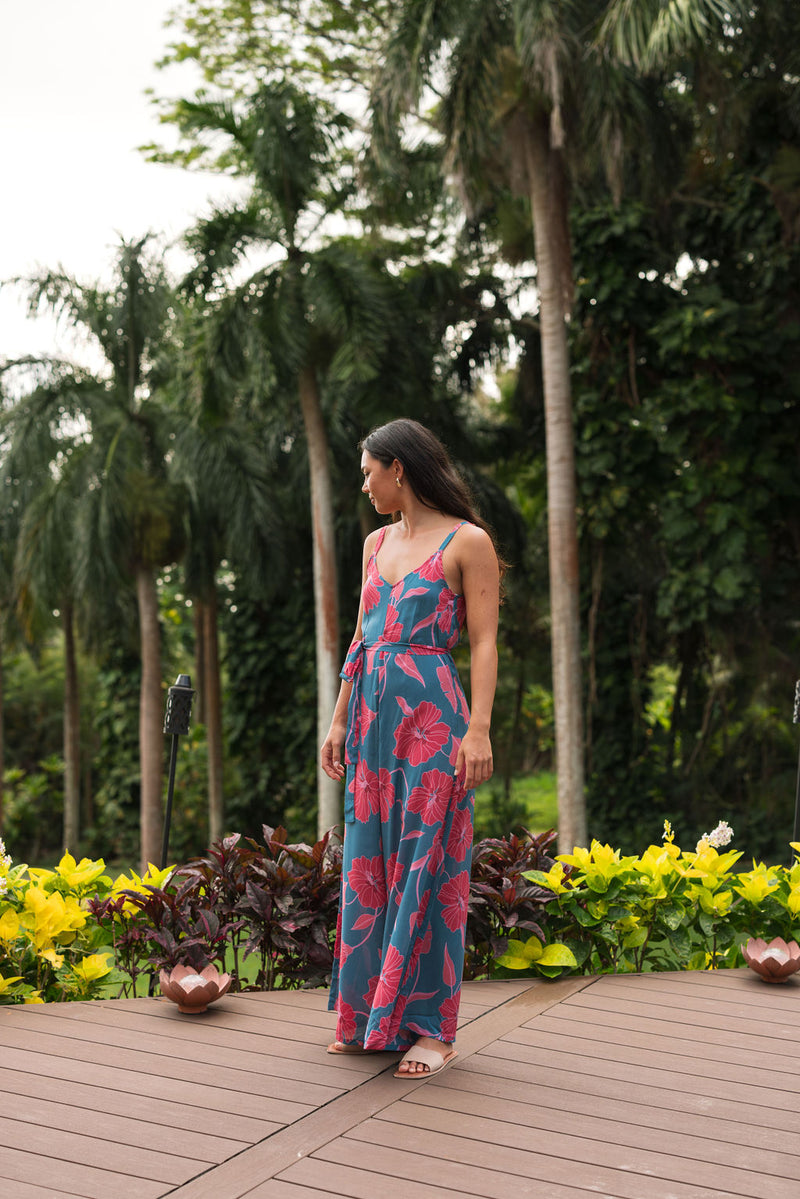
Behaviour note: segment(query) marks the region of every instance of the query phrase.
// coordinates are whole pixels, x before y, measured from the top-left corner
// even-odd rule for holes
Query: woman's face
[[[400,491],[396,483],[401,469],[399,463],[395,462],[388,466],[384,465],[365,450],[362,454],[361,468],[364,479],[362,490],[369,498],[376,512],[385,516],[397,510]]]

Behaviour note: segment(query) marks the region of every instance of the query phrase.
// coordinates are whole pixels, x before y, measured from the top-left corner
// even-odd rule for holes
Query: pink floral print
[[[455,528],[431,558],[392,586],[381,577],[376,562],[383,536],[368,564],[363,593],[362,640],[351,645],[341,675],[352,682],[346,748],[345,833],[342,889],[330,1005],[338,1014],[336,1039],[377,1050],[407,1048],[420,1034],[453,1041],[458,1018],[468,897],[473,797],[453,770],[470,714],[450,652],[457,642],[466,616],[463,598],[450,590],[443,575],[442,554]]]

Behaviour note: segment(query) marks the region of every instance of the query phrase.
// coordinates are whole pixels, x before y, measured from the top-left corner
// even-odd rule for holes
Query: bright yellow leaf
[[[761,862],[749,872],[738,875],[739,885],[734,887],[734,891],[741,895],[746,901],[755,904],[760,904],[769,893],[779,886],[779,878],[774,867],[768,867]]]
[[[8,908],[0,918],[0,941],[8,943],[16,939],[19,933],[20,924],[18,916],[16,912],[13,908]]]
[[[582,847],[574,847],[572,854],[561,854],[557,856],[557,861],[561,862],[567,865],[571,865],[581,870],[589,868],[592,864],[592,855],[590,850]]]
[[[721,891],[713,893],[706,889],[702,889],[699,896],[699,902],[701,907],[708,915],[719,916],[723,916],[727,914],[733,900],[733,893],[730,891]]]
[[[163,888],[175,868],[175,864],[165,867],[163,870],[158,868],[152,863],[148,863],[148,867],[146,872],[141,881],[144,884],[158,888]]]
[[[105,872],[105,862],[101,859],[94,861],[84,857],[78,864],[70,853],[65,852],[57,867],[58,875],[66,881],[71,888],[79,888],[87,886],[98,879]]]
[[[571,888],[564,885],[564,877],[565,871],[564,866],[559,860],[547,873],[541,872],[536,872],[536,881],[538,885],[545,887],[555,893],[564,893],[571,889]]]
[[[569,947],[561,943],[553,943],[545,947],[538,959],[539,966],[554,966],[575,968],[577,965],[577,961],[573,953]]]
[[[49,869],[41,868],[29,867],[28,874],[33,881],[38,885],[52,878],[56,877],[55,872]]]
[[[72,965],[72,971],[86,983],[96,981],[110,973],[112,968],[109,963],[107,954],[95,954],[84,957],[80,962]]]

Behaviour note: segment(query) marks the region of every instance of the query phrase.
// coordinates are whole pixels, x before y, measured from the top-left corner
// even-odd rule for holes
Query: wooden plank
[[[671,972],[660,972],[649,974],[623,974],[602,976],[602,990],[609,988],[630,993],[644,992],[648,994],[660,991],[667,993],[705,997],[713,996],[722,999],[757,1005],[765,1002],[781,1005],[796,1005],[800,991],[800,980],[794,975],[781,984],[767,984],[748,968],[731,970]]]
[[[692,1185],[721,1188],[739,1196],[751,1196],[757,1199],[797,1199],[798,1187],[795,1179],[755,1171],[662,1152],[653,1146],[628,1145],[621,1137],[628,1134],[623,1125],[611,1140],[548,1130],[545,1136],[536,1128],[508,1127],[497,1121],[489,1121],[413,1104],[396,1104],[389,1112],[379,1113],[364,1131],[367,1138],[377,1124],[386,1122],[395,1137],[394,1143],[403,1142],[408,1127],[459,1138],[464,1145],[489,1155],[489,1160],[479,1157],[480,1164],[491,1164],[499,1150],[503,1151],[504,1169],[510,1173],[525,1173],[528,1177],[535,1168],[539,1177],[547,1178],[548,1174],[534,1165],[541,1152],[571,1161],[573,1169],[572,1183],[591,1180],[596,1166]],[[769,1170],[769,1162],[758,1160],[758,1166]],[[759,1155],[753,1154],[754,1164]]]
[[[688,1185],[670,1180],[666,1181],[652,1170],[646,1174],[611,1168],[595,1162],[589,1172],[568,1158],[553,1155],[549,1144],[543,1142],[534,1153],[441,1133],[433,1130],[404,1128],[402,1132],[402,1149],[397,1148],[398,1130],[395,1126],[374,1119],[360,1126],[341,1141],[332,1142],[314,1155],[332,1161],[350,1160],[352,1152],[348,1142],[358,1140],[372,1146],[381,1145],[380,1158],[399,1175],[405,1161],[418,1161],[412,1155],[422,1155],[456,1177],[464,1178],[462,1195],[507,1198],[511,1196],[552,1197],[558,1199],[566,1186],[581,1191],[600,1192],[610,1199],[732,1199],[731,1193],[718,1187],[707,1187],[696,1181]],[[745,1199],[741,1191],[735,1199]],[[503,1189],[491,1189],[499,1183]]]
[[[300,1116],[357,1084],[364,1072],[354,1072],[339,1064],[341,1059],[318,1051],[319,1071],[325,1081],[313,1082],[312,1064],[305,1064],[302,1072],[295,1062],[295,1072],[303,1075],[299,1081],[285,1076],[292,1071],[292,1064],[284,1068],[281,1060],[250,1055],[250,1070],[227,1068],[221,1063],[160,1055],[59,1038],[7,1036],[0,1025],[0,1045],[6,1045],[2,1055],[3,1064],[12,1068],[40,1070],[40,1065],[33,1065],[35,1057],[105,1066],[117,1071],[146,1076],[151,1079],[156,1088],[153,1093],[160,1094],[159,1084],[167,1089],[163,1093],[178,1094],[181,1101],[191,1101],[194,1087],[213,1087],[217,1094],[224,1091],[261,1099],[260,1114],[269,1119],[278,1119],[282,1123]],[[338,1077],[339,1086],[332,1088],[327,1080]],[[85,1079],[85,1071],[81,1069],[73,1071]],[[372,1064],[370,1074],[381,1067]]]
[[[118,1115],[132,1119],[151,1120],[166,1130],[188,1130],[204,1136],[224,1140],[229,1144],[249,1144],[261,1139],[282,1125],[221,1112],[216,1108],[205,1108],[137,1093],[93,1085],[72,1078],[68,1079],[0,1068],[0,1092],[16,1099],[27,1097],[60,1103],[70,1102],[85,1113],[116,1111]]]
[[[6,1117],[0,1117],[0,1146],[35,1155],[43,1159],[52,1158],[63,1164],[69,1162],[102,1170],[113,1160],[115,1172],[121,1175],[179,1185],[195,1175],[197,1171],[195,1164],[187,1158],[117,1142],[110,1145],[91,1135],[51,1129],[45,1138],[35,1126]]]
[[[789,1127],[776,1127],[773,1111],[767,1107],[756,1108],[736,1102],[706,1099],[685,1091],[670,1092],[651,1087],[606,1086],[604,1079],[588,1079],[582,1074],[559,1074],[525,1082],[475,1071],[484,1060],[483,1054],[470,1058],[468,1069],[451,1070],[415,1093],[415,1101],[432,1105],[451,1106],[457,1111],[464,1102],[468,1111],[479,1115],[496,1098],[517,1104],[525,1113],[537,1106],[560,1110],[566,1114],[617,1117],[620,1121],[694,1135],[702,1135],[751,1147],[762,1152],[793,1150],[800,1132],[800,1112],[777,1113]]]
[[[509,1076],[527,1080],[552,1071],[583,1071],[589,1076],[620,1080],[630,1086],[639,1086],[644,1076],[643,1071],[635,1063],[619,1062],[610,1056],[602,1058],[593,1054],[589,1059],[573,1053],[555,1052],[537,1047],[522,1046],[501,1040],[491,1050],[492,1056],[502,1060],[502,1065],[495,1069],[496,1073],[506,1072]],[[762,1087],[705,1077],[699,1073],[693,1078],[684,1070],[675,1070],[662,1063],[647,1078],[647,1085],[670,1090],[684,1091],[690,1086],[697,1094],[712,1097],[717,1096],[757,1106],[775,1106],[785,1110],[794,1110],[798,1103],[793,1095]]]
[[[316,1189],[272,1179],[267,1181],[250,1193],[253,1199],[305,1199],[330,1199],[332,1192],[328,1191],[321,1191]],[[370,1199],[376,1199],[373,1194]]]
[[[50,1186],[45,1188],[31,1183],[15,1180],[13,1184],[13,1189],[0,1185],[0,1192],[9,1199],[73,1199],[75,1198],[66,1192],[53,1190]],[[0,1174],[0,1184],[8,1180],[4,1180]],[[0,1171],[2,1168],[2,1159],[0,1155]]]
[[[756,1025],[752,1005],[734,1002],[716,1001],[712,997],[686,1002],[679,995],[667,1000],[663,991],[651,998],[641,992],[631,997],[626,991],[621,995],[610,988],[601,988],[595,996],[578,996],[566,1007],[601,1007],[605,1010],[623,1012],[632,1016],[649,1014],[651,1018],[661,1018],[698,1027],[723,1027],[744,1033],[761,1033],[766,1036],[793,1039],[800,1033],[800,1004],[795,1008],[774,1008],[766,1002],[757,1009],[758,1019]]]
[[[736,1130],[744,1131],[738,1123],[720,1127],[721,1122],[687,1117],[679,1127],[673,1112],[662,1114],[650,1105],[608,1103],[580,1112],[578,1119],[574,1110],[565,1106],[479,1096],[452,1089],[446,1082],[434,1090],[424,1089],[416,1095],[413,1104],[403,1104],[404,1121],[408,1110],[414,1109],[415,1126],[425,1127],[425,1108],[432,1107],[454,1114],[454,1128],[458,1128],[460,1116],[522,1127],[524,1138],[532,1126],[539,1132],[571,1135],[579,1128],[581,1137],[632,1147],[750,1170],[755,1159],[762,1155],[766,1163],[762,1172],[800,1180],[800,1158],[796,1141],[775,1137],[769,1146],[742,1143]],[[468,1072],[451,1070],[450,1077]],[[484,1138],[492,1139],[491,1131]]]
[[[514,998],[522,996],[532,989],[546,991],[553,985],[549,980],[528,978],[516,979],[468,981],[462,984],[462,993],[465,998],[479,1002],[489,1009],[506,1004]]]
[[[270,991],[243,991],[236,994],[235,999],[252,1001],[264,1005],[282,1005],[288,1003],[295,1007],[300,1007],[323,1012],[328,1012],[329,989],[325,987],[311,989],[302,988],[296,989],[278,989]]]
[[[10,1020],[0,1023],[0,1044],[25,1047],[35,1051],[74,1054],[73,1048],[61,1048],[61,1040],[85,1047],[84,1060],[107,1059],[110,1051],[121,1066],[132,1064],[125,1051],[162,1058],[163,1062],[197,1062],[222,1067],[226,1075],[233,1071],[252,1072],[255,1064],[261,1077],[308,1081],[340,1091],[375,1072],[370,1055],[328,1056],[320,1059],[328,1042],[323,1039],[307,1044],[283,1038],[261,1035],[258,1039],[239,1033],[225,1036],[225,1030],[215,1030],[206,1038],[192,1039],[155,1034],[145,1027],[137,1031],[86,1021],[80,1023],[55,1018],[43,1023],[24,1021],[24,1011],[18,1011]],[[285,1095],[292,1088],[282,1087],[273,1093]],[[319,1103],[319,1097],[315,1090],[310,1102]],[[154,1061],[152,1069],[167,1069]]]
[[[81,1005],[63,1004],[56,1013],[48,1004],[44,1014],[32,1020],[24,1008],[10,1008],[9,1028],[19,1027],[69,1037],[75,1036],[75,1025],[91,1030],[92,1036],[125,1045],[138,1033],[145,1033],[159,1045],[164,1041],[177,1045],[209,1044],[245,1051],[261,1045],[261,1040],[318,1047],[323,1046],[331,1039],[330,1035],[303,1023],[297,1024],[285,1019],[254,1017],[218,1006],[193,1016],[183,1016],[173,1004],[147,1012],[125,1011],[118,1014],[106,1007],[94,1014]]]
[[[616,1199],[795,1199],[800,1192],[800,1117],[793,1063],[800,1034],[798,991],[770,988],[744,972],[631,976],[465,984],[458,1040],[460,1059],[439,1077],[405,1082],[390,1077],[396,1054],[327,1058],[323,1048],[334,1030],[325,992],[251,993],[226,998],[204,1017],[185,1017],[161,999],[6,1009],[0,1019],[0,1088],[18,1102],[0,1122],[0,1168],[0,1193],[12,1199],[108,1199],[244,1199],[374,1199],[455,1199],[530,1196],[570,1199],[599,1191]],[[150,1177],[135,1162],[190,1172],[177,1182]],[[275,1121],[259,1118],[274,1103]],[[50,1128],[43,1157],[41,1128]]]
[[[133,1177],[108,1169],[98,1169],[91,1166],[81,1165],[7,1147],[0,1153],[0,1177],[15,1187],[24,1183],[35,1184],[56,1196],[66,1191],[71,1199],[124,1199],[158,1199],[165,1194],[164,1183]],[[10,1186],[3,1192],[11,1199],[15,1199],[15,1190]]]
[[[524,1180],[509,1174],[467,1167],[452,1161],[441,1161],[436,1157],[400,1150],[393,1152],[348,1139],[347,1143],[335,1142],[323,1151],[324,1155],[305,1159],[281,1175],[280,1179],[320,1187],[327,1185],[330,1193],[348,1199],[432,1199],[451,1199],[468,1195],[490,1199],[508,1199],[509,1194],[519,1196],[534,1196],[538,1199],[585,1199],[585,1192],[562,1184],[552,1186],[538,1179]],[[246,1199],[264,1199],[269,1194],[257,1187]]]
[[[270,1120],[269,1111],[280,1112],[279,1101],[268,1101],[255,1090],[251,1094],[244,1090],[235,1091],[215,1086],[216,1072],[198,1070],[190,1086],[183,1080],[150,1074],[143,1070],[123,1070],[115,1066],[84,1065],[77,1069],[71,1059],[50,1055],[11,1050],[6,1050],[1,1057],[5,1065],[23,1072],[46,1073],[69,1082],[76,1077],[83,1082],[180,1103],[204,1107],[238,1116],[243,1115],[262,1121],[267,1136],[283,1125],[284,1120]]]
[[[607,1039],[596,1028],[594,1036],[589,1035],[589,1030],[584,1026],[585,1036],[561,1036],[531,1028],[514,1029],[504,1040],[508,1043],[529,1048],[566,1052],[579,1057],[634,1065],[643,1070],[656,1072],[664,1069],[685,1074],[690,1080],[700,1073],[707,1078],[768,1088],[773,1087],[785,1091],[800,1093],[800,1076],[789,1072],[777,1073],[754,1064],[747,1068],[744,1062],[732,1063],[715,1056],[705,1045],[703,1040],[696,1041],[697,1052],[694,1058],[688,1055],[672,1054],[668,1040],[660,1047],[645,1048]],[[758,1061],[757,1051],[750,1041],[751,1061]]]
[[[345,1101],[341,1098],[300,1120],[234,1159],[175,1191],[175,1199],[217,1199],[221,1189],[227,1199],[236,1199],[252,1188],[253,1179],[265,1180],[278,1174],[320,1145],[325,1144],[426,1082],[424,1078],[411,1082],[393,1079],[388,1066],[385,1071],[349,1093]],[[490,1043],[537,1010],[544,1010],[591,983],[588,978],[557,980],[546,987],[533,987],[517,992],[512,999],[469,1024],[458,1044],[467,1055]]]
[[[760,992],[750,988],[722,989],[716,995],[708,989],[670,981],[645,988],[641,983],[637,986],[622,983],[615,979],[604,980],[593,995],[575,1006],[604,1006],[611,1001],[638,1003],[672,1010],[677,1018],[693,1018],[698,1014],[710,1014],[717,1012],[726,1019],[755,1020],[769,1024],[788,1024],[797,1030],[800,1026],[800,1005],[797,988],[789,992],[778,986],[770,991],[767,984],[762,984]]]
[[[67,1096],[59,1101],[46,1100],[15,1094],[12,1114],[14,1120],[49,1129],[84,1135],[90,1128],[92,1137],[110,1143],[122,1143],[168,1154],[173,1154],[207,1164],[217,1163],[247,1148],[249,1142],[236,1141],[183,1128],[178,1136],[174,1128],[158,1123],[151,1112],[148,1118],[130,1118],[115,1110],[95,1110],[90,1117],[83,1105],[75,1103],[76,1097],[71,1089]]]
[[[335,1014],[287,1001],[280,1003],[254,1003],[240,995],[228,996],[214,1004],[203,1013],[191,1014],[181,1013],[173,1003],[165,999],[140,1000],[120,1008],[102,1007],[93,1018],[108,1023],[123,1021],[129,1026],[144,1019],[166,1021],[186,1029],[190,1036],[195,1028],[224,1026],[226,1030],[237,1029],[250,1034],[256,1034],[274,1021],[301,1025],[308,1029],[318,1030],[316,1034],[323,1042],[335,1028]]]
[[[648,1036],[670,1046],[671,1051],[681,1053],[683,1046],[694,1046],[698,1041],[692,1030],[681,1024],[639,1015],[633,1023],[629,1016],[600,1009],[567,1009],[566,1005],[552,1016],[548,1014],[535,1023],[536,1028],[566,1035],[582,1035],[586,1027],[599,1030],[602,1036],[611,1035],[618,1029],[622,1034],[635,1028],[638,1036]],[[760,1060],[769,1062],[770,1068],[790,1070],[794,1067],[786,1060],[786,1040],[758,1036],[758,1055]],[[744,1040],[741,1035],[721,1029],[708,1028],[703,1030],[702,1041],[715,1052],[727,1058],[727,1051],[732,1048],[735,1052],[740,1050]]]
[[[583,1091],[588,1095],[615,1097],[624,1100],[633,1094],[642,1095],[642,1102],[676,1110],[734,1119],[738,1110],[740,1119],[775,1127],[793,1135],[800,1135],[800,1118],[795,1100],[778,1104],[775,1093],[754,1088],[756,1103],[738,1087],[726,1088],[724,1095],[716,1085],[704,1086],[699,1079],[688,1092],[685,1075],[678,1076],[663,1072],[655,1079],[649,1078],[645,1089],[641,1084],[641,1075],[634,1069],[603,1063],[598,1070],[593,1063],[565,1055],[533,1055],[526,1061],[519,1060],[517,1053],[500,1044],[470,1058],[470,1074],[531,1084],[541,1079],[542,1084]]]

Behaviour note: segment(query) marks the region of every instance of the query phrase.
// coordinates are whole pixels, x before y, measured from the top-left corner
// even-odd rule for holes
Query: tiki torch
[[[176,766],[179,737],[189,732],[192,703],[195,693],[191,686],[190,675],[180,674],[176,680],[176,684],[168,689],[166,708],[163,730],[164,734],[171,735],[171,743],[166,807],[164,822],[161,865],[162,870],[167,867],[168,849]]]
[[[793,834],[792,841],[797,842],[800,838],[800,749],[798,755],[798,766],[796,790],[794,819]],[[793,723],[797,725],[800,721],[800,680],[796,681],[793,717]]]

